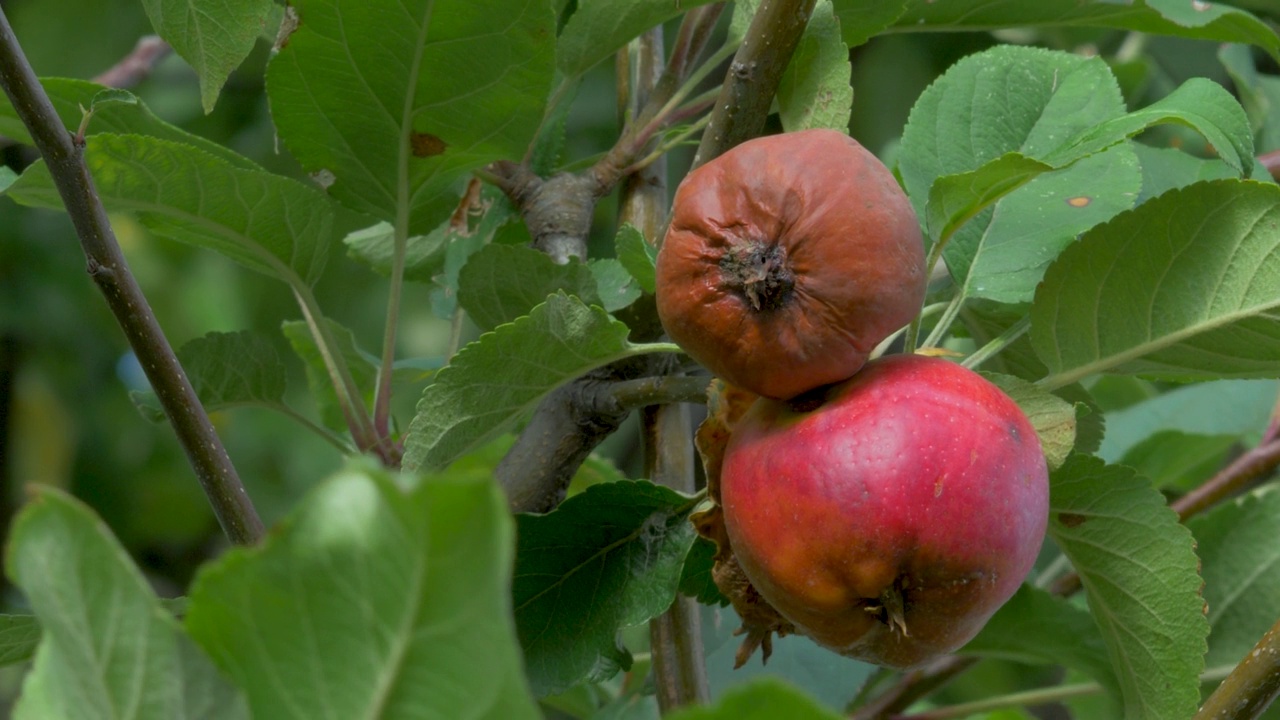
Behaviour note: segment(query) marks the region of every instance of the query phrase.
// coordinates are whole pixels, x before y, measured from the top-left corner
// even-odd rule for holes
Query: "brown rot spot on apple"
[[[1088,519],[1084,516],[1079,514],[1062,512],[1058,514],[1058,522],[1068,529],[1073,529],[1083,524]]]

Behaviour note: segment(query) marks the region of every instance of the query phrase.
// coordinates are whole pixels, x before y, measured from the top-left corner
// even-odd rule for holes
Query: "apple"
[[[1011,597],[1031,569],[1041,547],[1048,516],[1047,465],[1034,429],[1016,404],[991,382],[951,361],[915,355],[899,355],[873,360],[851,379],[787,402],[760,398],[735,425],[724,454],[719,490],[729,544],[741,568],[759,594],[803,635],[842,655],[894,668],[911,668],[957,649],[974,636],[997,609]]]

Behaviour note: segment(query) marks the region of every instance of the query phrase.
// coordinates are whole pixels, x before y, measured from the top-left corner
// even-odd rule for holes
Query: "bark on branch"
[[[75,146],[71,135],[62,124],[21,49],[4,13],[0,8],[0,83],[45,161],[81,243],[90,276],[101,291],[146,374],[226,535],[237,544],[251,544],[261,537],[264,529],[237,473],[122,254],[82,156],[82,147]]]

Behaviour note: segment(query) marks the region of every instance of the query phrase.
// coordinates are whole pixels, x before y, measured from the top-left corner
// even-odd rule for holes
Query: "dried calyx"
[[[751,239],[729,246],[719,264],[723,282],[727,289],[740,295],[758,312],[781,309],[791,297],[795,284],[795,276],[789,264],[786,251],[782,245],[756,239]]]

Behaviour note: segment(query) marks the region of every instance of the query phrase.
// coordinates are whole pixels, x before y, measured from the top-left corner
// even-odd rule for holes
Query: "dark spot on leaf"
[[[1059,522],[1064,526],[1068,528],[1075,528],[1084,523],[1087,519],[1085,516],[1072,513],[1060,513],[1058,517]]]
[[[444,153],[447,145],[443,140],[433,134],[414,131],[411,135],[410,140],[412,152],[415,157],[430,157],[439,155]]]
[[[1079,196],[1075,197],[1069,198],[1066,201],[1069,206],[1076,208],[1082,208],[1087,206],[1092,202],[1092,198],[1087,196]]]

